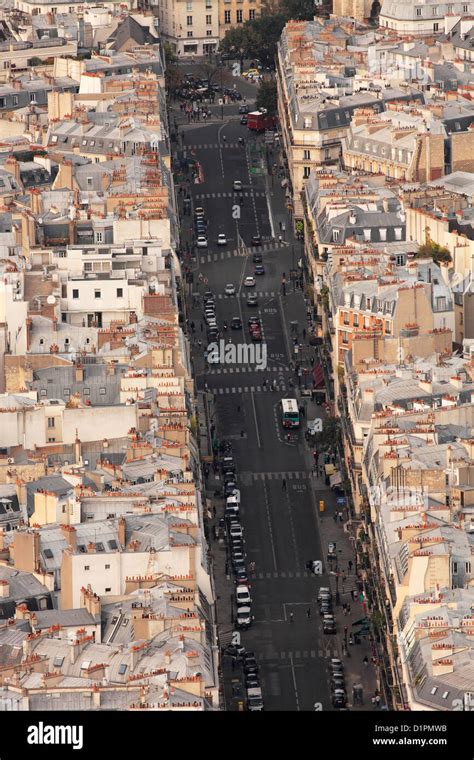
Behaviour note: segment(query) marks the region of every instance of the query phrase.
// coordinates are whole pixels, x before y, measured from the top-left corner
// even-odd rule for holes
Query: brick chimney
[[[69,546],[73,551],[77,551],[77,531],[73,526],[61,524],[61,531]]]
[[[99,596],[95,594],[90,587],[81,589],[80,606],[85,608],[89,613],[95,617],[100,617],[101,611],[101,604]]]
[[[81,643],[77,640],[72,640],[70,644],[70,660],[71,664],[75,663],[80,653],[81,649]]]
[[[91,542],[90,541],[87,545],[87,553],[88,553],[92,554],[95,553],[95,543]]]
[[[126,523],[125,518],[121,517],[120,517],[118,521],[118,533],[119,543],[120,543],[122,547],[124,547],[126,543]]]

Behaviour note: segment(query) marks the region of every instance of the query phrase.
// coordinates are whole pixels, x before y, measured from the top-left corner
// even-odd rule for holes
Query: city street
[[[189,320],[195,323],[193,361],[198,391],[205,389],[213,400],[215,437],[232,441],[242,502],[241,513],[251,588],[253,623],[249,630],[241,632],[241,643],[258,657],[265,710],[332,710],[327,659],[342,656],[339,636],[324,635],[316,599],[318,587],[331,585],[327,574],[317,578],[306,570],[308,559],[324,560],[328,548],[321,545],[318,511],[320,498],[330,503],[335,499],[323,479],[312,473],[313,456],[304,439],[305,418],[289,442],[281,422],[281,398],[296,397],[299,403],[308,404],[298,393],[298,379],[292,363],[297,359],[310,368],[315,358],[314,350],[305,344],[295,356],[290,322],[298,321],[300,341],[307,317],[303,292],[289,281],[289,272],[296,267],[301,245],[292,236],[286,212],[284,194],[278,176],[252,172],[253,155],[265,155],[263,136],[257,137],[240,124],[240,116],[228,114],[224,123],[182,125],[180,146],[200,164],[202,183],[190,185],[191,213],[182,224],[183,240],[191,240],[193,208],[203,207],[208,221],[208,249],[194,249],[195,258],[185,257],[195,277],[190,290],[195,294],[210,290],[215,294],[218,325],[226,341],[251,343],[247,318],[257,315],[263,322],[263,340],[267,347],[267,367],[221,364],[210,367],[203,357],[207,342],[202,306],[190,298]],[[227,548],[222,541],[213,543],[215,577],[221,645],[229,643],[234,626],[232,598],[235,587],[231,569],[226,577]],[[231,690],[237,676],[227,655],[223,657],[226,709],[237,709],[231,696],[246,692]],[[261,252],[266,273],[255,277],[256,287],[245,288],[244,278],[254,273],[253,253]],[[233,317],[241,317],[243,330],[221,330],[225,320],[230,324]],[[247,292],[256,292],[258,307],[247,306]],[[223,516],[224,499],[214,499],[218,518]],[[252,248],[250,239],[257,234],[262,236],[262,246]],[[225,285],[233,283],[237,295],[225,296]],[[233,192],[233,181],[242,181],[242,194]],[[228,245],[217,246],[217,236],[225,233]],[[277,160],[277,148],[272,148],[272,162]],[[240,218],[236,218],[236,207],[240,206]],[[282,276],[288,281],[283,289]]]

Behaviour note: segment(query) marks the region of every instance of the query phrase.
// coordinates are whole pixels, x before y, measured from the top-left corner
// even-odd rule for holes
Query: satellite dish
[[[47,303],[51,305],[54,305],[56,301],[56,299],[54,295],[49,295],[47,298]]]

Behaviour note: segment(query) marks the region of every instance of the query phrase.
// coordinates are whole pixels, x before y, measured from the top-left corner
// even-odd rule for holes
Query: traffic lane
[[[267,568],[273,572],[278,572],[275,566],[272,539],[273,526],[265,507],[266,497],[264,483],[251,488],[246,487],[237,471],[239,489],[241,490],[241,519],[244,530],[244,534],[247,559],[247,571],[251,562],[255,562],[256,568],[263,567]],[[239,459],[239,446],[234,449],[237,462]],[[249,579],[250,584],[253,590],[255,586],[254,578]],[[244,405],[248,403],[244,398]],[[244,444],[246,447],[247,440]]]

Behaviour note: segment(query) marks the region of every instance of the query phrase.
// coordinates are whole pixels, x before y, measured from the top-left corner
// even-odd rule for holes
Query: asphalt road
[[[263,320],[263,335],[267,350],[267,368],[263,370],[241,365],[209,368],[203,357],[203,346],[193,348],[198,388],[207,383],[216,399],[218,437],[232,440],[238,468],[238,481],[242,494],[242,520],[245,532],[247,563],[256,562],[251,582],[252,606],[255,619],[251,628],[242,633],[242,643],[258,657],[266,710],[314,710],[315,703],[321,703],[324,709],[331,709],[327,673],[327,657],[337,654],[335,637],[323,636],[316,600],[317,588],[326,584],[305,570],[306,560],[323,558],[316,516],[318,493],[313,493],[308,455],[301,430],[294,441],[288,443],[280,421],[279,406],[280,398],[296,396],[289,388],[291,352],[289,324],[296,314],[305,317],[305,305],[301,291],[283,296],[281,290],[282,272],[288,273],[292,263],[291,246],[282,246],[272,238],[271,214],[281,215],[284,211],[271,194],[267,177],[250,173],[249,133],[235,114],[229,123],[184,127],[184,147],[192,151],[202,166],[204,182],[190,187],[194,206],[204,206],[208,220],[209,249],[197,251],[195,270],[207,279],[207,285],[193,285],[193,291],[210,289],[216,294],[219,326],[237,316],[242,316],[244,332],[228,331],[225,339],[250,342],[247,326],[248,316],[258,315]],[[262,247],[265,275],[256,278],[257,308],[247,307],[243,279],[254,272],[251,251],[246,257],[238,248],[238,235],[249,245],[252,235],[259,233],[266,242]],[[240,179],[245,187],[240,219],[233,218],[238,199],[231,189],[234,179]],[[225,283],[233,283],[238,291],[236,297],[224,297]],[[220,248],[216,242],[219,232],[227,235],[228,245]],[[200,320],[200,311],[195,309],[190,315],[198,327]],[[239,135],[246,139],[245,149],[238,144]],[[233,591],[233,581],[227,581],[229,594]],[[278,390],[268,388],[275,378]],[[226,670],[226,677],[236,676]]]

